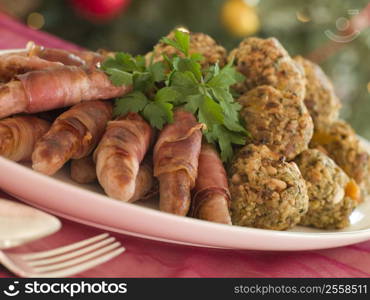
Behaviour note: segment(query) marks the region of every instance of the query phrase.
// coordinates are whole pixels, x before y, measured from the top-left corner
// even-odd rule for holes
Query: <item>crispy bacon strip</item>
[[[50,123],[41,119],[31,116],[18,116],[5,119],[0,121],[0,155],[15,161],[20,161],[29,160],[34,149],[36,142],[47,132],[50,127]]]
[[[109,99],[123,95],[127,93],[131,90],[131,86],[122,86],[118,87],[113,85],[105,73],[97,69],[92,69],[88,71],[75,66],[63,66],[56,68],[52,68],[30,72],[17,76],[18,80],[11,81],[6,84],[0,85],[0,118],[21,112],[34,113],[73,105],[83,101],[102,100]]]
[[[97,176],[100,184],[104,189],[108,196],[127,202],[134,196],[136,183],[135,183],[138,173],[140,164],[144,157],[151,143],[153,135],[153,131],[149,124],[137,113],[130,113],[125,116],[121,117],[114,121],[109,122],[105,133],[94,153],[94,159],[96,163]]]
[[[205,220],[232,225],[229,211],[230,201],[231,201],[229,192],[226,172],[218,153],[212,145],[203,142],[199,158],[198,175],[193,192],[191,215],[194,217]]]
[[[198,171],[198,159],[201,147],[201,143],[202,135],[201,131],[203,124],[198,123],[192,114],[183,110],[177,110],[174,114],[174,122],[165,126],[161,132],[154,149],[154,175],[159,179],[160,187],[160,210],[180,215],[186,215],[189,210],[191,199],[190,191],[194,186]]]
[[[107,122],[112,118],[112,106],[110,102],[96,101],[91,101],[78,104],[62,114],[55,120],[50,129],[38,142],[32,155],[33,169],[46,174],[51,175],[58,171],[70,158],[78,159],[89,155],[93,150],[99,141],[104,132]]]

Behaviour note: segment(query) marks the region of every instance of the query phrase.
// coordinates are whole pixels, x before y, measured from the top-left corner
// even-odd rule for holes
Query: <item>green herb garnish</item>
[[[117,53],[114,58],[109,58],[103,63],[101,68],[109,75],[110,79],[114,85],[133,85],[133,92],[115,101],[114,115],[121,115],[130,112],[140,113],[152,126],[161,130],[165,124],[173,122],[173,112],[175,108],[180,106],[194,114],[199,122],[204,123],[206,127],[203,132],[208,142],[216,143],[220,146],[222,160],[227,161],[231,159],[233,154],[232,144],[244,145],[247,133],[240,121],[239,116],[240,105],[234,100],[230,90],[230,86],[243,80],[244,76],[236,71],[231,62],[222,68],[216,63],[206,70],[202,70],[200,62],[203,58],[201,54],[189,54],[190,38],[189,34],[176,30],[174,39],[162,38],[160,41],[175,48],[183,55],[170,58],[164,55],[164,61],[146,64],[144,57],[131,55],[126,53]]]

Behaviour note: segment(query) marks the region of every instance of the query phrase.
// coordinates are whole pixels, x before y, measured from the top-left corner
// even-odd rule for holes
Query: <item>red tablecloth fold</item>
[[[28,41],[33,41],[38,44],[47,47],[61,48],[68,49],[81,49],[77,45],[68,42],[47,33],[38,31],[30,28],[16,21],[7,15],[0,11],[0,49],[9,49],[24,48]]]
[[[78,277],[370,277],[370,241],[346,247],[316,251],[289,252],[241,251],[210,249],[176,245],[158,242],[112,233],[126,248],[126,252],[118,257],[100,266],[78,275]],[[0,12],[0,49],[22,48],[30,40],[45,46],[70,49],[79,47],[48,34],[30,29],[5,15]],[[62,230],[53,235],[18,248],[21,252],[45,250],[80,240],[102,233],[100,230],[62,219],[63,225]],[[7,277],[12,276],[6,269],[0,266],[0,277]],[[0,197],[7,198],[12,197],[0,192]]]

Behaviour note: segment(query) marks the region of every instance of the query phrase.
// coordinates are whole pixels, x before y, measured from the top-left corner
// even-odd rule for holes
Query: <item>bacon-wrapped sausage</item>
[[[137,113],[130,113],[125,116],[121,117],[116,120],[109,122],[105,133],[94,153],[94,159],[96,163],[96,169],[99,182],[104,189],[108,196],[127,202],[134,196],[136,183],[135,183],[138,173],[140,164],[144,157],[150,145],[153,135],[153,130],[147,122]]]
[[[148,160],[150,159],[144,159],[144,160],[140,166],[139,169],[135,182],[135,191],[133,195],[128,202],[135,202],[135,201],[149,197],[153,195],[155,184],[155,179],[153,176],[153,168],[152,163]]]
[[[153,190],[154,184],[153,169],[151,164],[149,160],[145,159],[140,166],[135,182],[135,191],[133,195],[128,202],[133,202],[151,195]],[[71,178],[78,183],[85,184],[92,183],[97,180],[96,167],[95,163],[91,155],[84,158],[72,160],[71,165]]]
[[[85,184],[91,183],[95,181],[97,179],[96,172],[96,168],[92,155],[90,155],[79,159],[75,159],[71,161],[70,171],[70,175],[72,179],[78,183]]]
[[[194,217],[205,220],[232,225],[229,211],[230,203],[230,195],[228,185],[226,172],[218,153],[211,144],[203,143],[199,157],[198,174],[193,192],[191,215]]]
[[[27,45],[28,51],[28,56],[37,56],[45,60],[55,62],[59,62],[65,65],[86,67],[87,68],[94,66],[99,62],[101,62],[104,58],[104,56],[98,53],[90,51],[82,50],[66,50],[62,49],[46,48],[35,44],[31,42]]]
[[[38,117],[39,118],[47,121],[51,123],[53,123],[57,117],[59,117],[62,113],[66,112],[69,108],[58,108],[58,109],[42,112],[34,114],[34,116]]]
[[[36,56],[27,56],[21,53],[13,53],[9,54],[0,55],[0,81],[6,82],[12,79],[17,75],[26,73],[30,71],[63,66],[63,64],[59,62],[49,61],[40,58]]]
[[[0,85],[0,118],[21,112],[34,113],[73,105],[83,101],[102,100],[117,97],[126,94],[131,90],[131,86],[114,86],[106,74],[98,69],[85,70],[75,66],[61,66],[63,67],[52,68],[29,72],[17,76],[18,80],[11,81],[6,84]]]
[[[202,135],[201,131],[203,124],[198,123],[193,115],[189,112],[182,110],[177,110],[174,114],[174,122],[165,126],[160,134],[154,149],[154,155],[153,159],[154,165],[154,175],[159,179],[160,189],[160,210],[180,215],[186,215],[189,210],[191,199],[190,191],[194,186],[198,171],[198,160],[201,147],[201,143]]]
[[[5,119],[0,121],[0,155],[15,161],[20,161],[29,160],[34,149],[36,142],[47,132],[50,127],[50,123],[41,119],[31,116],[18,116]]]
[[[93,68],[100,62],[104,60],[105,55],[91,51],[75,50],[69,50],[69,51],[61,49],[46,48],[36,45],[32,42],[27,45],[28,50],[1,55],[0,56],[0,81],[8,81],[12,79],[17,75],[26,73],[32,71],[55,67],[60,67],[64,65],[82,67],[86,69]]]
[[[91,153],[99,141],[104,132],[107,122],[112,118],[112,106],[110,102],[96,101],[91,101],[78,104],[62,114],[55,120],[50,129],[38,142],[32,155],[33,169],[46,174],[51,175],[56,172],[71,158],[76,159],[84,157]]]

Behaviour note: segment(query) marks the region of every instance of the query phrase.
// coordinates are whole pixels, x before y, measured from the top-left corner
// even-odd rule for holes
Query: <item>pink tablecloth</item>
[[[346,247],[316,251],[292,252],[235,251],[200,248],[162,243],[111,233],[127,248],[126,252],[113,260],[79,275],[78,277],[370,277],[370,241]],[[45,46],[67,48],[75,48],[76,46],[45,33],[38,32],[27,28],[19,23],[0,13],[0,49],[24,47],[27,41],[32,40]],[[62,230],[51,236],[24,246],[20,247],[20,251],[29,251],[46,250],[96,235],[103,231],[66,220],[62,220],[63,224]],[[12,276],[7,270],[0,266],[0,277],[7,277]],[[0,197],[10,197],[0,192]]]

